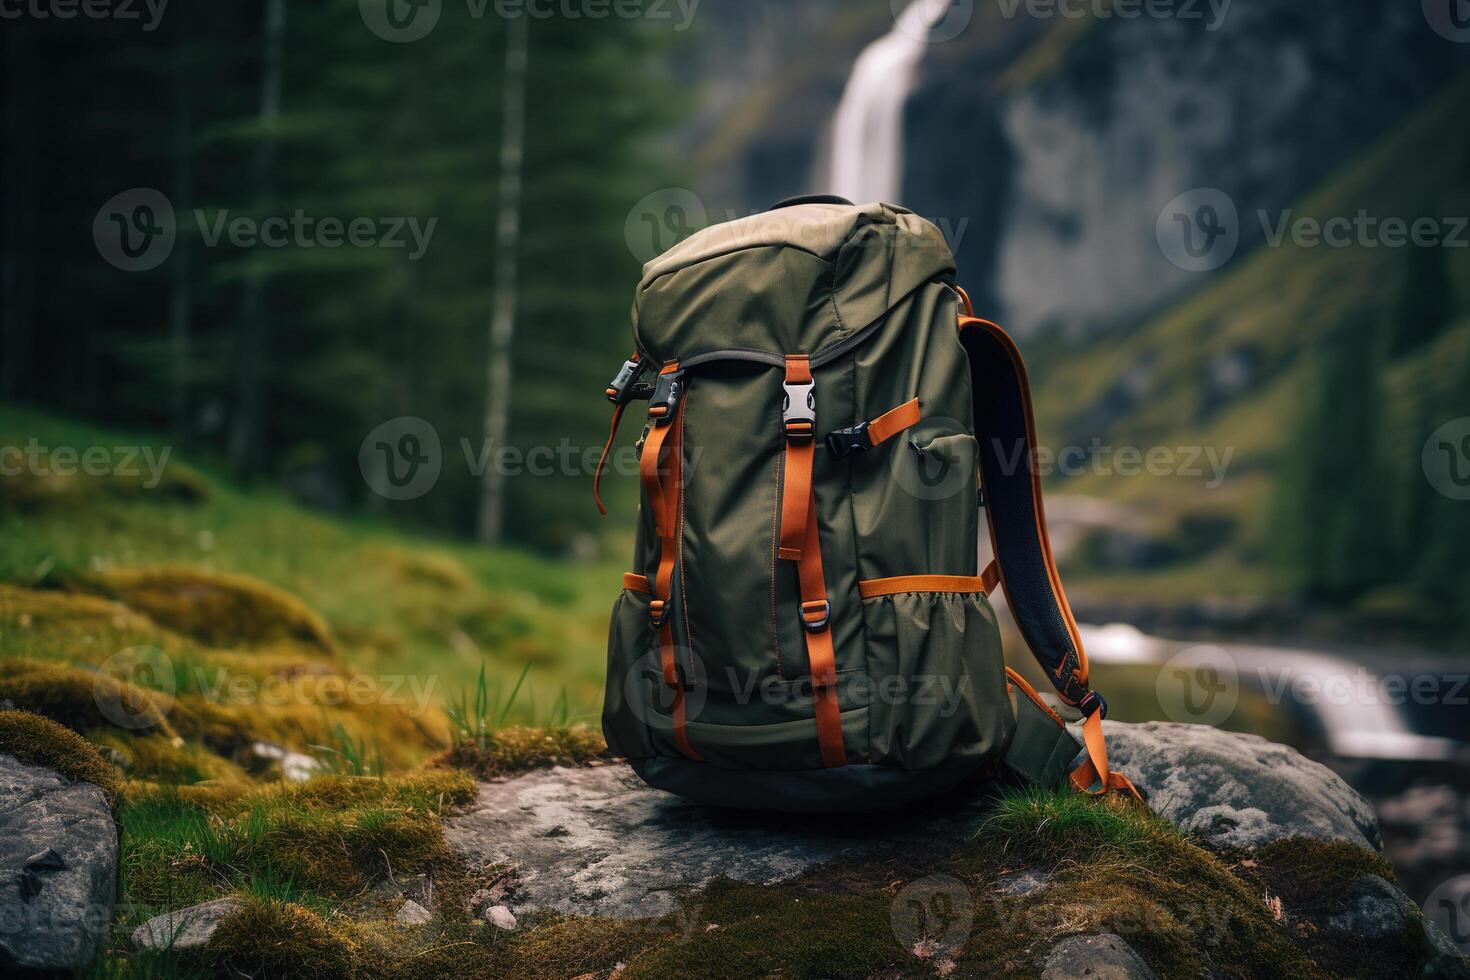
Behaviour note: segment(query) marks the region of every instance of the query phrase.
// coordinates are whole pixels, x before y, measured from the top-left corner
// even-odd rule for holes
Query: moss
[[[390,875],[454,872],[456,862],[444,841],[439,816],[448,808],[474,799],[475,783],[462,772],[427,771],[389,778],[323,776],[302,784],[282,784],[242,790],[238,784],[132,787],[124,814],[125,838],[123,864],[130,897],[139,902],[174,907],[220,894],[261,880],[288,881],[293,892],[339,898],[357,893]]]
[[[240,766],[212,752],[196,741],[182,741],[158,734],[130,735],[115,731],[102,730],[89,732],[89,740],[113,752],[117,763],[130,778],[183,785],[194,784],[211,780],[229,783],[245,783],[249,778]]]
[[[484,779],[555,766],[581,766],[606,757],[607,747],[601,733],[583,725],[564,728],[536,728],[513,726],[501,729],[487,736],[483,748],[474,742],[464,742],[435,758],[430,764],[435,767],[462,769]]]
[[[223,919],[204,950],[204,955],[219,976],[283,976],[336,980],[356,975],[361,963],[361,949],[348,930],[332,927],[318,914],[298,904],[257,899],[248,900],[242,909]]]
[[[284,642],[304,645],[324,654],[334,654],[336,648],[324,619],[292,594],[249,576],[211,572],[194,568],[165,566],[150,568],[118,569],[98,574],[95,584],[103,591],[168,628],[215,646],[263,646]]]
[[[42,715],[79,732],[103,728],[117,728],[125,731],[158,732],[172,739],[177,734],[166,718],[166,708],[157,694],[106,673],[21,658],[14,658],[0,665],[0,701],[8,700],[20,709]]]
[[[36,454],[34,465],[28,465],[0,480],[0,509],[28,513],[44,511],[67,511],[108,499],[136,500],[146,502],[198,504],[208,499],[212,490],[208,481],[194,470],[170,459],[156,479],[140,460],[127,468],[129,472],[110,471],[99,476],[84,473],[76,461],[62,461],[53,465],[48,451],[43,450]]]
[[[0,710],[0,753],[11,755],[22,763],[50,768],[72,781],[92,783],[102,789],[115,811],[119,805],[118,779],[114,767],[103,759],[96,749],[77,733],[47,718],[26,711]]]

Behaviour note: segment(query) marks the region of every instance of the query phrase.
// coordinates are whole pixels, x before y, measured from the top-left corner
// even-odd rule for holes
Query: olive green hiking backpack
[[[638,443],[642,497],[633,562],[612,612],[603,726],[608,743],[649,784],[702,803],[802,812],[892,807],[976,779],[1010,774],[1036,783],[1100,793],[1133,786],[1108,768],[1101,726],[1106,703],[1088,687],[1088,664],[1050,552],[1033,456],[1036,444],[1025,371],[1016,347],[998,326],[973,316],[968,297],[955,285],[952,253],[937,227],[903,208],[815,196],[785,201],[766,212],[703,229],[645,266],[633,308],[634,353],[606,390],[615,407],[610,448],[623,411],[646,399],[648,419]],[[1002,585],[1018,626],[1063,700],[1081,710],[1086,753],[1025,680],[1005,666],[990,591]],[[979,512],[987,512],[996,563],[979,570]]]

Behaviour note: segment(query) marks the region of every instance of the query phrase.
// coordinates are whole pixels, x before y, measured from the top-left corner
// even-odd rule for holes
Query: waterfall
[[[910,0],[887,34],[868,45],[857,59],[843,93],[834,119],[827,190],[860,204],[876,201],[896,202],[901,196],[903,167],[903,111],[917,75],[917,64],[927,48],[929,31],[948,11],[950,0]]]

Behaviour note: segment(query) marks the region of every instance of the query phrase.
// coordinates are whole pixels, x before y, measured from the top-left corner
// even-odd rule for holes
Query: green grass
[[[511,686],[529,663],[523,692],[504,720],[528,723],[562,700],[569,720],[593,721],[600,706],[607,613],[619,587],[623,561],[556,561],[510,549],[491,549],[402,531],[378,520],[311,513],[269,488],[239,489],[205,466],[188,470],[203,500],[127,485],[21,501],[10,477],[0,492],[0,581],[25,586],[104,581],[117,570],[165,566],[252,577],[289,594],[322,617],[351,669],[373,675],[416,678],[440,705],[475,685],[483,668],[491,685]],[[159,439],[114,432],[21,408],[0,407],[0,445],[86,446],[151,445],[162,451]],[[0,603],[0,641],[9,653],[75,660],[75,635],[53,638],[14,628]],[[97,628],[110,652],[152,638],[150,632],[104,621]],[[225,644],[219,635],[180,645],[184,655]],[[166,473],[183,464],[183,453],[173,452]]]

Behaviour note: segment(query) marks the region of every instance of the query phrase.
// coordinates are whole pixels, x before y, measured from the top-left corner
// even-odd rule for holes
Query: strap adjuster
[[[607,387],[605,393],[608,400],[614,404],[623,404],[638,396],[638,387],[634,383],[643,370],[643,363],[629,358],[622,366]]]
[[[668,620],[671,610],[671,605],[664,599],[652,599],[649,604],[649,617],[651,625],[655,627],[661,627]]]
[[[1089,718],[1095,713],[1100,713],[1100,719],[1107,719],[1108,706],[1106,700],[1097,691],[1089,691],[1085,697],[1078,703],[1077,708],[1082,714],[1084,718]]]
[[[788,441],[808,441],[815,437],[816,414],[814,389],[816,384],[811,380],[803,382],[783,381],[784,400],[783,405],[783,428]]]
[[[810,632],[818,632],[827,627],[830,619],[830,602],[824,597],[823,599],[807,601],[801,604],[801,617],[804,627]]]
[[[865,421],[850,427],[834,430],[826,434],[825,441],[828,449],[834,457],[842,459],[857,451],[865,451],[872,448],[873,444],[868,429],[871,422]]]
[[[648,416],[655,424],[662,425],[671,422],[685,390],[685,385],[682,379],[683,373],[680,369],[658,375],[649,400]]]

